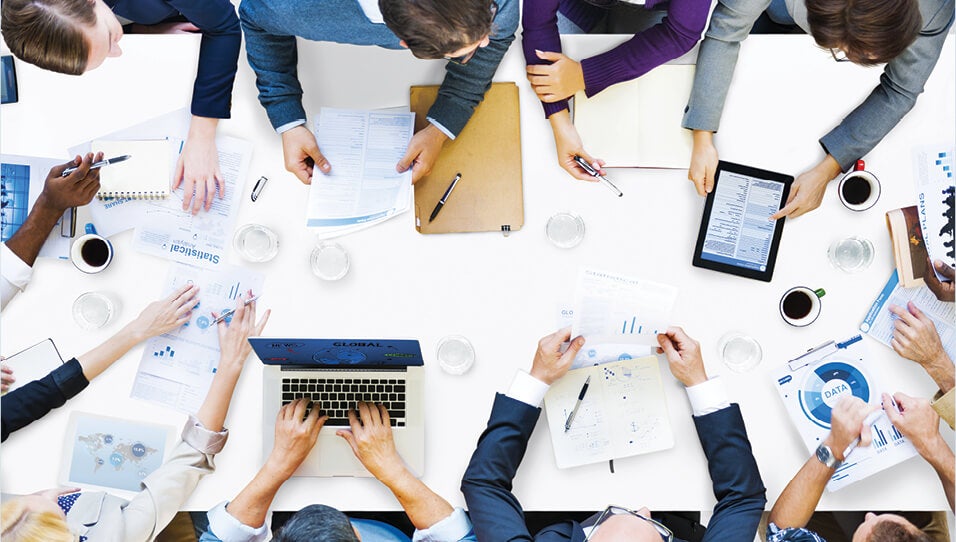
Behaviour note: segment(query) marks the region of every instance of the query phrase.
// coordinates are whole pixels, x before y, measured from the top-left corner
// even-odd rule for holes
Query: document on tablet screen
[[[766,270],[776,223],[769,219],[780,207],[785,185],[779,182],[766,180],[724,170],[718,182],[701,255],[702,259],[749,269]]]

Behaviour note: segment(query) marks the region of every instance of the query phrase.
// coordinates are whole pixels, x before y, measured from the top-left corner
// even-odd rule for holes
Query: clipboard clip
[[[509,225],[502,225],[501,227],[501,231],[503,235],[505,238],[509,237],[509,236],[511,232],[511,226]]]
[[[810,349],[804,354],[789,361],[788,367],[792,373],[806,366],[821,361],[842,349],[846,349],[851,345],[862,340],[862,336],[858,334],[842,342],[837,342],[832,340]]]

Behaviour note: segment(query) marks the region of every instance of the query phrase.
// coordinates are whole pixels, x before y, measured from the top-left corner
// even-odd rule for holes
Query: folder
[[[501,231],[506,235],[521,228],[524,222],[518,88],[514,83],[493,83],[468,123],[456,139],[446,143],[432,171],[414,185],[415,229],[423,234],[462,232]],[[437,96],[439,86],[412,86],[410,92],[410,108],[416,115],[415,128],[416,132],[427,126],[426,115]],[[435,220],[429,223],[431,213],[458,172],[462,177]]]

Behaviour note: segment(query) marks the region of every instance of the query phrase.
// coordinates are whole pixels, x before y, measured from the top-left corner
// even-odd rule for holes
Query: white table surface
[[[721,374],[733,401],[740,403],[771,504],[808,456],[766,372],[808,348],[853,333],[894,266],[883,213],[915,202],[911,149],[916,144],[954,140],[954,42],[951,36],[923,97],[901,123],[865,160],[882,182],[883,194],[874,209],[854,214],[839,203],[833,182],[820,209],[786,224],[773,283],[761,283],[690,266],[703,204],[683,170],[619,170],[610,175],[627,195],[617,200],[601,185],[573,181],[556,165],[550,129],[526,80],[517,42],[503,61],[495,80],[519,82],[521,102],[525,227],[507,239],[497,233],[423,236],[415,232],[411,212],[340,240],[350,253],[353,268],[344,280],[327,284],[311,275],[307,259],[316,239],[303,225],[307,189],[283,168],[280,144],[257,101],[253,75],[242,54],[234,94],[233,119],[223,122],[219,132],[253,141],[255,149],[246,189],[262,174],[271,180],[256,204],[244,195],[238,223],[259,222],[278,232],[281,248],[275,261],[249,265],[267,275],[261,307],[274,310],[266,336],[418,337],[425,353],[427,386],[426,484],[453,503],[463,503],[458,486],[496,392],[506,390],[517,368],[529,369],[538,338],[554,330],[558,305],[571,301],[579,267],[592,266],[680,286],[673,320],[701,342],[709,374]],[[823,158],[817,139],[869,92],[882,70],[835,63],[806,36],[753,36],[744,43],[717,142],[723,159],[797,175]],[[125,55],[80,78],[53,74],[18,63],[21,102],[0,109],[3,153],[64,157],[69,146],[189,104],[198,39],[129,35],[122,42]],[[668,451],[619,460],[612,475],[605,463],[558,471],[545,425],[539,423],[515,482],[515,492],[527,510],[603,508],[607,503],[626,503],[661,510],[710,510],[715,499],[684,391],[661,362],[676,446]],[[162,292],[168,262],[134,252],[126,232],[114,238],[116,258],[108,270],[94,277],[82,274],[66,261],[40,260],[30,287],[7,307],[2,318],[2,352],[7,354],[51,336],[65,357],[76,356],[104,340]],[[138,346],[66,406],[14,435],[1,447],[0,490],[24,493],[55,485],[69,411],[77,410],[180,425],[184,415],[128,396],[143,348]],[[314,115],[321,106],[375,108],[408,104],[408,85],[441,82],[443,62],[416,61],[408,52],[301,42],[300,69],[307,111]],[[185,508],[200,511],[237,494],[260,465],[261,365],[251,356],[236,391],[229,417],[230,443],[216,460],[217,472],[203,480]],[[932,469],[918,458],[821,499],[820,509],[946,509],[946,502]],[[384,487],[372,479],[301,479],[284,484],[273,508],[292,510],[320,501],[344,510],[401,508]],[[936,388],[920,368],[867,338],[870,362],[895,388],[913,395],[930,396]],[[70,307],[77,294],[94,289],[115,292],[123,299],[120,318],[101,331],[81,332],[71,319]],[[790,286],[825,287],[821,318],[805,329],[790,328],[777,314],[778,299]],[[729,330],[744,330],[763,345],[763,363],[748,374],[733,374],[717,360],[716,341]],[[853,276],[837,271],[826,261],[829,242],[852,233],[872,239],[877,256],[868,270]],[[443,374],[434,356],[439,338],[462,333],[474,343],[478,362],[464,377]],[[584,243],[568,251],[551,246],[543,233],[548,216],[561,209],[580,213],[588,227]],[[618,38],[585,36],[570,45],[596,51]]]

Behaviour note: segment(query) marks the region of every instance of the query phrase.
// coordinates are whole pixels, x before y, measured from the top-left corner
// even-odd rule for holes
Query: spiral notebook
[[[112,158],[127,155],[131,156],[128,160],[102,168],[100,172],[100,190],[96,193],[99,199],[125,198],[142,199],[166,199],[170,193],[170,185],[172,157],[171,143],[167,140],[112,141],[98,140],[92,142],[92,152],[104,152],[104,158]]]

